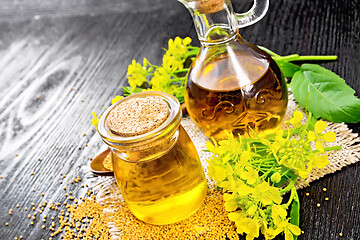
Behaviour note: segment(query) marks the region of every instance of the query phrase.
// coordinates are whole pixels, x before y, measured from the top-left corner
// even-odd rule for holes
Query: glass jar
[[[139,219],[148,223],[160,225],[173,223],[185,219],[195,212],[202,204],[207,192],[207,183],[199,157],[195,147],[185,130],[180,124],[182,114],[178,100],[169,94],[161,92],[142,92],[127,97],[112,105],[102,116],[98,125],[98,130],[103,140],[111,149],[112,158],[115,177],[124,199],[131,212]],[[167,118],[161,125],[150,131],[139,135],[124,137],[112,132],[106,121],[111,111],[119,104],[125,104],[131,99],[148,97],[149,96],[157,96],[166,102],[169,110]]]

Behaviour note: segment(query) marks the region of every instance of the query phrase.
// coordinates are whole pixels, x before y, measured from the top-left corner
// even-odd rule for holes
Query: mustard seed
[[[8,226],[9,225],[7,221],[5,224],[5,226]]]
[[[327,197],[325,197],[325,201],[328,201],[330,199]]]
[[[343,235],[342,231],[341,233],[340,231],[339,236],[342,237]]]
[[[317,203],[317,207],[320,207],[320,203]]]
[[[327,188],[323,188],[323,191],[326,192],[327,190]]]

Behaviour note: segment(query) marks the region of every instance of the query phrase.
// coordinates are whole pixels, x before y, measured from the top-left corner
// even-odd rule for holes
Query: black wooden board
[[[161,61],[162,47],[166,47],[169,38],[191,36],[197,46],[196,34],[190,14],[181,4],[174,0],[136,0],[108,0],[101,3],[97,1],[42,1],[17,1],[1,0],[0,8],[0,177],[0,239],[13,239],[22,235],[24,239],[48,239],[51,231],[42,229],[42,217],[37,217],[32,227],[28,218],[33,202],[37,206],[45,201],[52,202],[62,202],[66,200],[65,193],[72,190],[74,197],[84,196],[85,191],[80,185],[87,183],[71,184],[71,180],[79,175],[85,179],[88,174],[89,159],[106,148],[91,124],[91,110],[101,114],[114,95],[122,93],[121,86],[125,84],[127,67],[133,58],[139,61],[146,57],[155,64]],[[359,68],[360,24],[359,0],[272,0],[268,12],[263,20],[252,26],[239,30],[243,37],[253,43],[264,46],[282,55],[296,53],[310,55],[338,55],[338,61],[320,63],[342,77],[360,94]],[[301,210],[300,228],[305,232],[298,239],[360,239],[360,164],[356,163],[313,183],[306,189],[300,190]],[[232,0],[235,10],[239,12],[249,9],[251,1]],[[360,133],[360,124],[350,124],[351,129]],[[51,217],[52,211],[47,209],[43,212]]]

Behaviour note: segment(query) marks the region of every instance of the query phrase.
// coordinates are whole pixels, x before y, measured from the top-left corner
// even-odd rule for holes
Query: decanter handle
[[[257,22],[262,19],[265,15],[268,9],[269,5],[269,0],[254,0],[254,4],[250,10],[244,13],[236,13],[236,14],[238,21],[238,28],[242,28],[253,24]]]

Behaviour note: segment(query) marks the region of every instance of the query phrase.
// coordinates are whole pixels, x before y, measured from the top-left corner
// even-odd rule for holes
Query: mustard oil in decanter
[[[206,136],[215,138],[216,140],[225,139],[229,131],[236,135],[253,136],[253,131],[260,135],[269,132],[278,126],[282,120],[287,108],[288,96],[285,80],[279,68],[270,56],[255,46],[245,41],[239,34],[234,46],[213,46],[210,48],[203,47],[200,53],[194,62],[188,76],[185,97],[185,101],[188,113],[196,125],[203,131]]]

